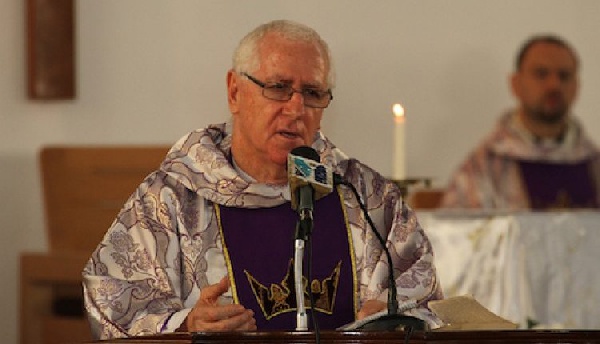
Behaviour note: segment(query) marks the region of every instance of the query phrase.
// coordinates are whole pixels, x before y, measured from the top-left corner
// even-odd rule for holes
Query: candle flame
[[[402,105],[398,103],[397,103],[393,105],[392,110],[394,114],[395,118],[396,121],[403,122],[404,120],[405,113],[404,109]]]

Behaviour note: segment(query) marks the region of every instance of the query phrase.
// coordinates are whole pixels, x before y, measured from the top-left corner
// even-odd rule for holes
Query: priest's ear
[[[236,115],[239,111],[239,101],[240,93],[239,95],[240,88],[239,90],[240,75],[232,69],[227,72],[227,91],[228,105],[231,113]]]

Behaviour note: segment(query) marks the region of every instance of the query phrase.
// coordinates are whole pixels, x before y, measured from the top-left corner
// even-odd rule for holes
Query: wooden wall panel
[[[75,25],[74,0],[27,0],[26,12],[27,38],[28,96],[33,99],[71,99],[75,97],[76,80],[75,65]]]

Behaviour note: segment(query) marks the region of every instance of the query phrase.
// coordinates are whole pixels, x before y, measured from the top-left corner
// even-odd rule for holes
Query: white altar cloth
[[[600,329],[600,212],[583,211],[571,212],[537,212],[502,214],[464,213],[459,215],[441,211],[433,212],[418,211],[418,219],[432,241],[438,273],[446,297],[461,295],[471,295],[491,311],[526,328],[529,320],[539,323],[538,328]]]

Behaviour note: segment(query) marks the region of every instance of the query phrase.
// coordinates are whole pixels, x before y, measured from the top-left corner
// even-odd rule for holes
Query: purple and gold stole
[[[586,160],[581,162],[571,164],[534,161],[519,161],[519,166],[530,204],[531,209],[589,208],[598,208],[597,192],[595,180],[592,170],[592,164],[590,160]]]
[[[296,327],[296,300],[293,267],[295,232],[298,215],[291,207],[289,202],[272,208],[239,208],[219,206],[215,205],[225,258],[229,273],[234,301],[254,311],[258,329],[291,330]],[[314,209],[314,227],[310,241],[306,245],[312,245],[312,282],[304,275],[306,309],[310,307],[309,291],[314,296],[317,320],[320,327],[324,329],[334,329],[344,324],[354,321],[357,310],[357,282],[352,238],[339,190],[316,201]],[[306,272],[308,247],[306,246],[303,265]],[[312,327],[311,320],[308,327]]]

